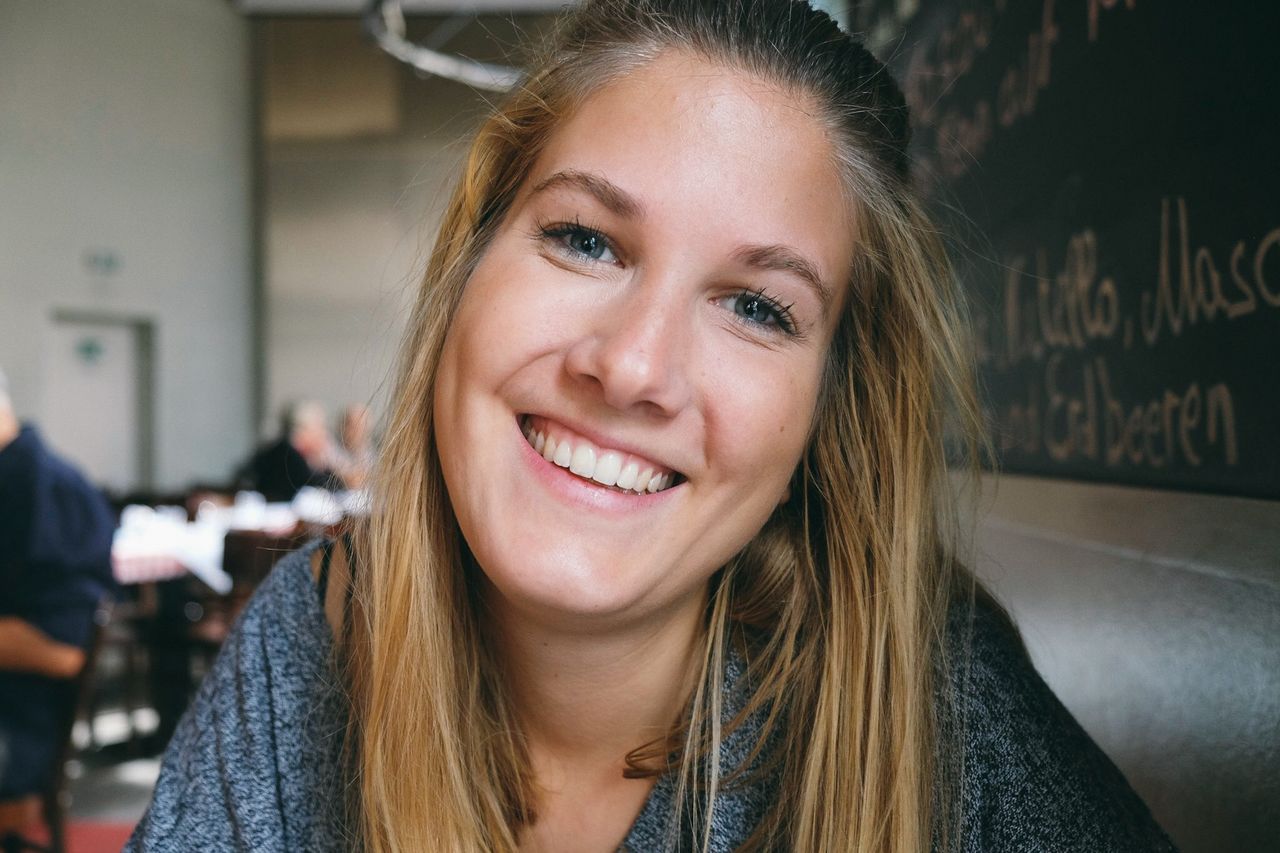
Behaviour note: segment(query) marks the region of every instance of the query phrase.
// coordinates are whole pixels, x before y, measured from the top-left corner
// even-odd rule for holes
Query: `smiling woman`
[[[961,317],[945,255],[910,189],[907,108],[885,69],[823,14],[789,0],[589,0],[569,15],[542,62],[481,129],[445,218],[409,329],[370,518],[343,546],[324,545],[284,562],[252,605],[171,747],[154,804],[131,849],[177,849],[214,839],[252,850],[836,850],[1169,849],[1141,803],[1034,674],[1009,624],[959,564],[942,438],[943,408],[951,407],[961,437],[978,433]]]

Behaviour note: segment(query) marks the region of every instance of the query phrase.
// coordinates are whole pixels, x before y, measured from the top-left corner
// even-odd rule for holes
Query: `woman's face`
[[[632,623],[699,611],[708,578],[758,532],[781,500],[803,452],[852,258],[851,219],[823,130],[801,100],[755,78],[679,54],[669,54],[591,95],[550,139],[470,280],[445,345],[434,404],[438,447],[448,492],[462,531],[489,583],[492,604],[563,624]]]

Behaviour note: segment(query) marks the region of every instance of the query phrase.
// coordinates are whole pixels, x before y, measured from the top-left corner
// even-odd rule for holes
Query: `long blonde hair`
[[[740,780],[719,768],[717,743],[747,716],[764,720],[759,749],[767,743],[778,796],[748,845],[763,849],[920,851],[935,841],[945,817],[942,764],[951,760],[938,720],[948,607],[962,573],[953,558],[942,422],[946,407],[960,414],[961,435],[976,435],[977,418],[953,277],[942,246],[909,186],[907,108],[886,69],[822,13],[788,0],[590,0],[567,15],[541,63],[481,127],[450,203],[407,329],[395,399],[374,484],[373,514],[357,538],[361,560],[341,663],[350,694],[349,756],[354,840],[368,851],[512,851],[536,807],[534,783],[500,671],[482,637],[468,557],[443,482],[433,431],[432,400],[444,339],[468,278],[551,133],[591,92],[670,50],[683,50],[769,80],[818,104],[858,223],[848,305],[834,338],[810,443],[788,498],[753,541],[712,579],[704,644],[686,718],[660,743],[639,746],[629,759],[638,773],[672,770],[678,782],[676,802],[705,847],[715,794]],[[725,721],[722,672],[735,644],[750,649],[747,677],[754,689],[746,709]]]

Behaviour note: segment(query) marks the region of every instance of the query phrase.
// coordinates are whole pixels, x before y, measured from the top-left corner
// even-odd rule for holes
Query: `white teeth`
[[[567,439],[556,440],[551,434],[537,431],[531,421],[524,421],[521,427],[527,441],[545,460],[570,471],[580,477],[636,494],[657,493],[669,487],[674,479],[674,473],[659,474],[651,467],[641,468],[641,463],[636,461],[623,462],[625,455],[617,451],[599,451],[592,445],[584,441],[575,447],[573,442]]]
[[[620,453],[609,451],[601,454],[597,460],[591,476],[596,482],[606,486],[612,486],[616,484],[622,465],[622,458]]]
[[[596,466],[596,455],[594,449],[582,443],[572,452],[569,468],[572,473],[584,478],[591,478]]]
[[[557,446],[553,460],[554,464],[564,468],[569,468],[572,460],[572,449],[567,441],[563,441]]]
[[[637,463],[631,462],[626,465],[618,475],[615,484],[618,488],[625,489],[631,489],[634,487],[639,469]]]

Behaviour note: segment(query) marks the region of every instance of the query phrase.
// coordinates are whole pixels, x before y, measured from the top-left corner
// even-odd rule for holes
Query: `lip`
[[[514,418],[513,423],[514,438],[518,442],[521,459],[530,470],[530,474],[550,491],[571,505],[609,514],[624,515],[656,508],[670,501],[685,484],[683,480],[658,493],[629,494],[590,482],[544,459],[526,440],[520,428],[520,418]],[[555,420],[570,430],[577,432],[594,443],[597,439],[589,433],[561,421]],[[640,456],[644,455],[630,449],[600,441],[599,445]]]

